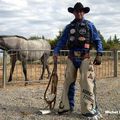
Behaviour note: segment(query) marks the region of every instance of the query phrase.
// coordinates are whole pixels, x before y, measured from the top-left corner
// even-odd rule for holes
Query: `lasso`
[[[52,73],[50,77],[50,79],[48,83],[47,87],[44,94],[44,99],[48,105],[50,109],[54,109],[55,103],[56,103],[57,89],[58,78],[57,71],[57,63],[58,62],[54,63],[54,67]],[[51,86],[50,92],[49,96],[47,96],[48,88],[49,90],[50,84]]]

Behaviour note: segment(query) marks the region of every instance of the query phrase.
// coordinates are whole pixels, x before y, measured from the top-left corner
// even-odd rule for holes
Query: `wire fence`
[[[98,66],[94,66],[96,75],[96,79],[101,79],[111,77],[116,77],[120,75],[120,51],[104,51],[103,54],[102,60],[102,64]],[[30,82],[34,82],[47,81],[49,80],[48,77],[47,71],[45,71],[45,74],[43,80],[39,80],[40,76],[42,73],[42,65],[40,60],[38,58],[37,60],[31,59],[27,59],[27,77]],[[11,58],[8,53],[4,51],[0,51],[0,76],[1,86],[5,86],[8,82],[7,82],[9,78],[10,74],[11,64]],[[67,50],[61,50],[58,59],[58,71],[59,81],[63,81],[64,79],[64,75],[65,73],[67,56],[69,51]],[[25,80],[25,78],[23,72],[22,65],[20,61],[17,61],[16,65],[15,66],[12,78],[12,83],[24,82]],[[44,51],[42,50],[29,50],[31,51],[22,50],[22,53],[24,52],[25,54],[23,55],[28,55],[27,58],[31,55],[34,55],[34,57],[38,56],[38,54],[42,54],[40,53]],[[53,65],[53,51],[50,51],[50,56],[48,60],[50,70],[52,73]],[[14,51],[16,50],[10,50],[9,52],[11,55],[16,57],[17,60],[19,56],[20,55],[17,55],[21,53],[21,50],[17,50],[17,52]],[[91,51],[90,54],[92,60],[94,60],[96,53],[95,51]],[[78,71],[78,73],[78,79],[81,77],[79,77],[80,75]],[[15,59],[13,56],[12,60]],[[28,53],[29,51],[29,55]]]

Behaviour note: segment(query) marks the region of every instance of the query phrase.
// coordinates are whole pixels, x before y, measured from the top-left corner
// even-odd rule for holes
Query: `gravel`
[[[60,99],[62,90],[63,82],[59,82],[58,85],[57,99],[55,109],[53,112],[53,113],[46,115],[42,115],[40,114],[40,110],[44,110],[47,105],[45,102],[43,97],[46,86],[46,84],[40,83],[37,84],[33,83],[31,85],[27,85],[27,86],[17,84],[11,85],[7,85],[5,89],[1,88],[0,89],[0,120],[49,120],[84,120],[86,119],[82,117],[80,111],[80,89],[79,84],[80,83],[76,82],[76,87],[75,104],[75,108],[73,113],[64,115],[57,115],[57,111],[59,104]],[[103,120],[120,120],[120,78],[111,78],[107,79],[97,80],[97,95],[98,105],[101,112],[103,116]]]

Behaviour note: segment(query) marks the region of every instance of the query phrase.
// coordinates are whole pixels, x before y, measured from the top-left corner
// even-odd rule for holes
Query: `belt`
[[[81,56],[81,52],[79,51],[74,51],[73,55],[76,57],[80,58]]]
[[[74,53],[69,53],[68,58],[77,58],[82,59],[82,60],[86,58],[90,58],[89,52],[83,53],[85,52],[77,51],[72,52]]]

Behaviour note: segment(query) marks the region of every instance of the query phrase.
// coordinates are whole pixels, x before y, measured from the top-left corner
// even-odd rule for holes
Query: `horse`
[[[22,36],[13,35],[11,36],[0,36],[0,49],[7,51],[7,52],[10,56],[11,65],[9,78],[8,81],[9,82],[13,81],[12,80],[12,75],[14,71],[16,61],[19,60],[21,62],[22,62],[23,73],[24,73],[26,83],[28,81],[27,76],[27,61],[32,61],[41,60],[42,66],[42,73],[39,79],[39,80],[43,79],[43,76],[46,68],[48,73],[48,79],[50,75],[50,72],[48,64],[48,60],[50,53],[51,47],[48,41],[42,39],[34,40],[29,40]],[[34,50],[35,52],[32,51]],[[35,51],[36,50],[38,51]]]

